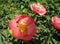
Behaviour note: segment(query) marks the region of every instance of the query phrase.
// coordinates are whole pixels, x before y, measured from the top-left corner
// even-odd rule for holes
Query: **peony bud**
[[[46,15],[46,9],[43,5],[38,3],[35,3],[30,5],[31,10],[37,13],[42,16],[44,16],[45,13]]]
[[[51,24],[57,29],[60,30],[60,18],[56,17],[58,16],[53,16],[51,20]]]

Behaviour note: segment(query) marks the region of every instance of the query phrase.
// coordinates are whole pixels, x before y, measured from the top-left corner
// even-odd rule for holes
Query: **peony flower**
[[[43,5],[38,3],[35,3],[30,5],[31,10],[37,13],[42,16],[44,16],[45,13],[46,15],[46,9]]]
[[[58,16],[53,16],[51,20],[51,24],[57,29],[60,30],[60,18],[56,17]]]
[[[17,15],[11,20],[10,20],[8,25],[9,29],[10,32],[13,37],[16,38],[21,39],[27,41],[27,40],[31,40],[33,36],[36,32],[36,26],[33,19],[29,16],[25,14],[21,15]]]

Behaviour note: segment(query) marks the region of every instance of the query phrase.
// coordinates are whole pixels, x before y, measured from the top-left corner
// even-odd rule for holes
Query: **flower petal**
[[[51,24],[57,29],[60,29],[60,18],[56,17],[58,16],[53,16],[51,20]]]
[[[43,5],[38,3],[35,3],[30,5],[31,10],[37,13],[42,16],[44,16],[45,13],[46,15],[46,9]]]

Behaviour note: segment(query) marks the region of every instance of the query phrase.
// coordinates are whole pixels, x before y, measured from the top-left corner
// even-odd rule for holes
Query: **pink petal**
[[[12,36],[16,38],[18,38],[24,40],[31,40],[33,36],[36,32],[36,26],[32,18],[26,14],[22,14],[24,15],[17,15],[13,18],[15,19],[11,19],[13,20],[9,21],[9,25],[8,26],[12,32]],[[28,33],[23,33],[19,30],[21,29],[17,27],[17,23],[20,22],[27,26]]]
[[[56,17],[58,16],[53,16],[51,21],[53,22],[51,22],[53,26],[57,29],[60,29],[60,18]]]
[[[43,5],[38,3],[35,3],[30,5],[31,10],[37,13],[42,16],[44,16],[45,13],[46,15],[46,9]]]

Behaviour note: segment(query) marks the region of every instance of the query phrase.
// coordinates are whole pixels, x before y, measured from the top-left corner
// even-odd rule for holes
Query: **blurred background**
[[[0,44],[60,44],[60,31],[56,30],[51,24],[50,21],[52,16],[56,15],[56,16],[60,17],[60,0],[0,0]],[[8,29],[8,24],[9,20],[10,20],[17,14],[24,14],[24,13],[28,14],[30,16],[34,19],[35,23],[37,26],[37,30],[35,35],[31,41],[25,41],[18,39],[12,37],[9,33],[7,29]],[[29,6],[31,6],[29,5],[33,3],[39,3],[44,5],[47,10],[47,14],[46,12],[45,17],[41,17],[41,16],[31,11]]]

